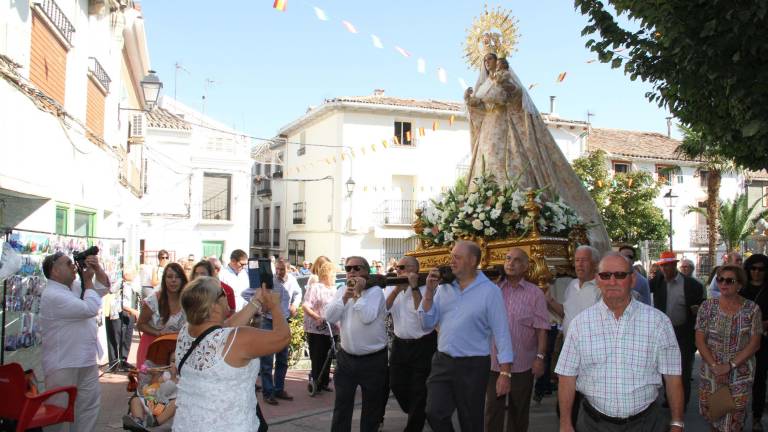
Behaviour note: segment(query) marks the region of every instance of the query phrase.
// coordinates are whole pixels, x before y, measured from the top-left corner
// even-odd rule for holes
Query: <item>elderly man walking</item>
[[[505,417],[508,417],[506,431],[524,432],[528,430],[530,402],[533,388],[534,378],[543,375],[547,335],[550,326],[545,297],[540,288],[524,279],[525,275],[529,268],[529,256],[520,248],[513,248],[505,255],[504,274],[499,284],[504,302],[515,359],[511,369],[510,386],[514,391],[500,397],[496,393],[496,383],[499,378],[499,366],[496,360],[497,351],[493,345],[491,352],[491,370],[486,392],[485,432],[500,432],[504,429]]]
[[[587,432],[681,432],[683,428],[683,391],[681,379],[680,355],[671,321],[664,313],[633,299],[634,272],[631,263],[618,253],[610,253],[599,263],[598,284],[602,294],[602,301],[587,309],[573,320],[555,371],[560,375],[558,401],[561,409],[560,432],[570,432],[574,430],[570,414],[576,389],[584,395],[576,429]],[[666,385],[666,393],[671,412],[671,420],[656,402],[663,378]]]
[[[495,343],[498,352],[499,374],[495,389],[497,397],[502,397],[510,391],[511,366],[513,354],[508,324],[502,296],[499,288],[477,269],[480,262],[481,252],[476,243],[460,240],[451,251],[451,268],[456,280],[438,286],[440,276],[438,270],[431,270],[427,280],[427,288],[419,310],[422,328],[430,331],[439,326],[438,339],[438,350],[433,357],[431,372],[427,382],[428,391],[426,413],[429,424],[434,432],[453,431],[452,420],[453,411],[457,411],[461,430],[465,432],[483,432],[485,393],[491,365],[490,356],[491,340]]]

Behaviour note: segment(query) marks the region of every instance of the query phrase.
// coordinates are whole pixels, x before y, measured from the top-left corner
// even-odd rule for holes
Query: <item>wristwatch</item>
[[[728,362],[730,363],[729,364],[732,370],[738,369],[737,368],[737,364],[732,360]]]
[[[680,420],[672,420],[669,424],[670,427],[678,427],[682,429],[684,429],[684,422]]]
[[[541,353],[537,353],[536,356],[536,358],[540,360],[544,360],[545,359],[545,355]]]

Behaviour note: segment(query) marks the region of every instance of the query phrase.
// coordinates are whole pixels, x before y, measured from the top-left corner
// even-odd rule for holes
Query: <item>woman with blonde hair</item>
[[[258,296],[227,320],[228,307],[225,296],[218,279],[203,276],[196,278],[181,293],[181,304],[186,314],[187,322],[179,332],[176,349],[177,367],[180,375],[174,431],[198,431],[225,430],[233,432],[259,431],[260,422],[257,412],[257,401],[254,389],[259,370],[259,358],[283,350],[290,341],[290,330],[277,299],[262,286]],[[274,316],[274,329],[265,330],[248,327],[247,323],[257,311],[263,310]]]
[[[329,380],[329,368],[322,369],[331,345],[331,340],[327,323],[325,319],[324,310],[327,304],[331,302],[336,292],[335,279],[336,267],[331,261],[322,263],[318,268],[313,267],[313,271],[316,270],[319,281],[308,286],[302,307],[304,311],[304,328],[310,353],[312,378],[317,385],[317,390],[332,391],[328,386]],[[338,327],[334,325],[332,329],[334,335],[338,335]]]

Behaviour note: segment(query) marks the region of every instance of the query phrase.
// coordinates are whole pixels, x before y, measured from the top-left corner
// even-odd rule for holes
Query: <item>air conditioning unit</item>
[[[146,120],[145,119],[144,113],[133,113],[130,115],[129,128],[129,138],[143,138],[145,135]]]

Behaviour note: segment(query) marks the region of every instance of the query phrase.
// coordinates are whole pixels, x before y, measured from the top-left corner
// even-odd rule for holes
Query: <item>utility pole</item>
[[[173,93],[174,101],[178,100],[177,99],[177,81],[179,69],[189,75],[191,73],[178,62],[175,63],[174,80],[174,89]]]

